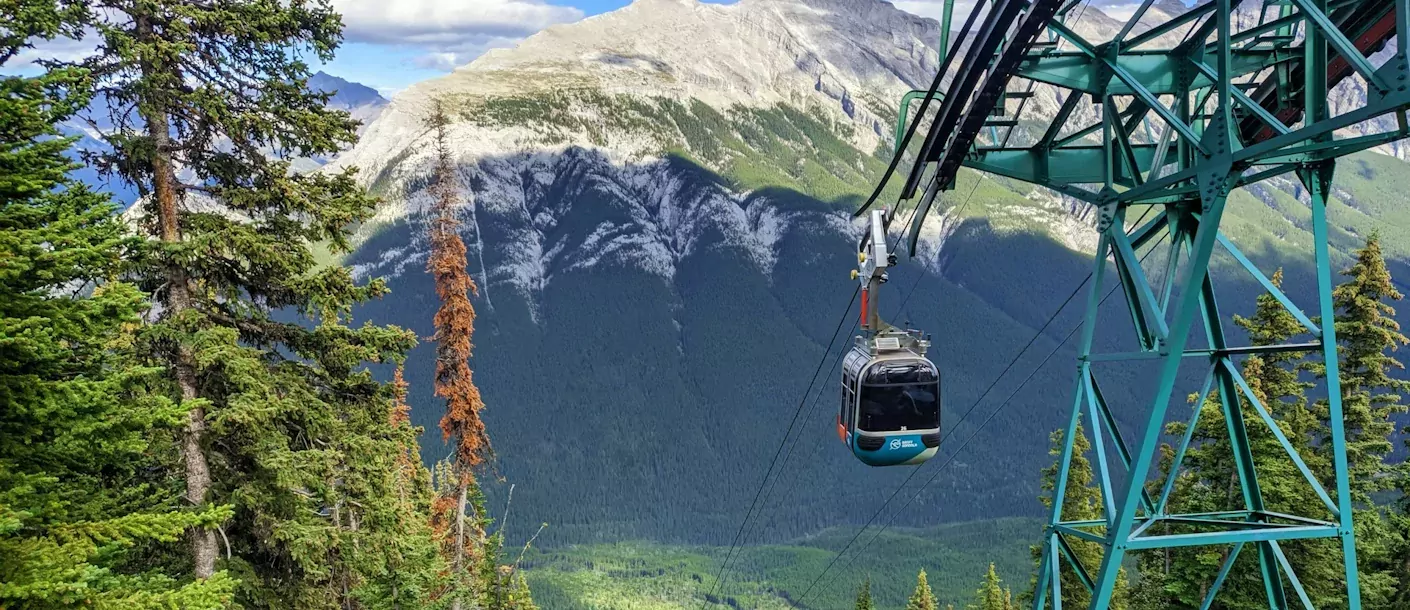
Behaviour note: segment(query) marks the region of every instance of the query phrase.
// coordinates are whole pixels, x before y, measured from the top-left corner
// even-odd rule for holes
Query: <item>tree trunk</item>
[[[143,116],[154,151],[152,158],[152,196],[155,202],[159,224],[159,238],[166,243],[180,243],[178,197],[174,165],[171,157],[170,124],[166,107],[158,100],[145,99],[139,106],[147,108]],[[202,444],[206,428],[204,410],[198,407],[190,409],[181,443],[181,452],[185,468],[186,499],[194,506],[204,506],[212,479]],[[205,528],[193,528],[189,533],[195,577],[201,579],[212,577],[217,554],[216,532]],[[170,317],[178,317],[192,306],[188,279],[183,269],[175,264],[166,269],[167,293],[166,305]],[[189,403],[197,399],[197,383],[193,357],[188,347],[182,345],[177,347],[172,365],[183,403]],[[138,39],[151,39],[153,35],[149,21],[145,16],[138,16],[137,23]],[[159,68],[144,60],[141,65],[144,77],[151,77]]]
[[[205,414],[202,408],[193,408],[189,413],[182,441],[182,451],[185,467],[186,499],[197,507],[205,505],[211,481],[207,460],[202,447],[205,430]],[[209,578],[214,574],[217,551],[215,532],[208,528],[196,527],[189,532],[195,577],[199,579]],[[195,374],[190,365],[190,352],[183,348],[178,355],[177,374],[184,402],[196,398]]]
[[[462,603],[464,591],[459,587],[464,584],[465,560],[466,534],[465,530],[466,522],[466,511],[468,495],[468,472],[463,472],[457,477],[458,493],[458,505],[456,519],[456,529],[455,552],[453,560],[453,574],[457,584],[457,594],[452,603],[452,610],[462,610]]]

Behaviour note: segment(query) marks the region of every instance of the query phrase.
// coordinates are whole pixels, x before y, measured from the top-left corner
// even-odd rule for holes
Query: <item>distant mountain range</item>
[[[308,83],[310,88],[322,92],[334,92],[333,96],[329,101],[329,106],[338,109],[352,111],[364,108],[382,108],[389,102],[374,89],[359,83],[349,81],[326,73],[322,71],[318,71],[310,77]]]
[[[309,88],[317,91],[334,93],[328,103],[328,107],[346,111],[362,123],[359,133],[378,118],[389,102],[374,89],[365,85],[353,82],[319,71],[308,80]]]

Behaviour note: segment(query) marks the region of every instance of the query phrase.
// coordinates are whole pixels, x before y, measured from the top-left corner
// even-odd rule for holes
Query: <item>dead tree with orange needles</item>
[[[475,481],[474,469],[491,457],[491,447],[481,415],[484,405],[480,392],[473,382],[470,360],[475,312],[471,298],[478,290],[466,268],[467,249],[459,233],[458,210],[461,198],[460,184],[447,142],[448,118],[439,104],[430,122],[436,136],[436,157],[429,225],[430,254],[427,269],[434,279],[440,306],[434,318],[436,350],[435,395],[446,400],[446,411],[440,422],[443,438],[453,446],[456,503],[451,563],[454,586],[452,609],[460,610],[463,589],[470,571],[467,560],[467,503],[470,489]],[[474,532],[477,541],[483,538],[483,532]]]

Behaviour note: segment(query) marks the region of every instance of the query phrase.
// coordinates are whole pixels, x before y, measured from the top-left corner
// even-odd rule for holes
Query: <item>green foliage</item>
[[[1399,491],[1401,498],[1397,506],[1389,515],[1395,535],[1392,545],[1387,555],[1394,562],[1388,568],[1396,582],[1396,589],[1389,602],[1393,608],[1410,607],[1410,486],[1403,482],[1405,477],[1402,472],[1401,476],[1402,482]],[[1403,472],[1406,468],[1403,462],[1399,467]]]
[[[1368,607],[1384,607],[1395,594],[1397,584],[1396,571],[1403,566],[1403,558],[1390,553],[1399,543],[1395,524],[1375,502],[1375,498],[1395,483],[1387,462],[1393,448],[1391,441],[1395,426],[1392,416],[1407,412],[1401,394],[1410,388],[1410,382],[1392,377],[1394,372],[1405,368],[1392,354],[1410,341],[1400,331],[1391,302],[1404,298],[1395,287],[1385,263],[1378,234],[1373,232],[1356,252],[1354,265],[1342,272],[1348,278],[1333,291],[1333,302],[1337,309],[1336,329],[1338,342],[1347,453],[1353,500],[1356,504],[1355,520],[1363,602]],[[1326,418],[1325,402],[1320,403],[1319,414]],[[1324,438],[1323,447],[1331,445]]]
[[[1394,543],[1388,554],[1389,558],[1400,558],[1389,568],[1396,581],[1396,590],[1391,601],[1394,607],[1410,607],[1410,462],[1401,462],[1395,470],[1396,492],[1399,497],[1395,505],[1389,513],[1391,524],[1396,534]],[[1406,447],[1410,449],[1410,426],[1404,431]]]
[[[585,133],[594,145],[607,145],[609,134],[626,134],[646,140],[658,155],[676,154],[716,170],[739,191],[781,186],[791,188],[836,205],[850,205],[870,193],[869,182],[885,168],[882,160],[858,151],[848,140],[853,126],[833,120],[822,112],[784,104],[762,109],[737,106],[723,113],[696,99],[684,104],[676,99],[604,93],[587,88],[555,90],[530,97],[495,97],[464,104],[458,118],[480,125],[509,125],[530,129],[550,143],[568,142],[569,134]]]
[[[322,243],[335,253],[348,250],[348,228],[369,217],[376,203],[346,172],[294,174],[289,159],[330,154],[354,140],[356,123],[345,113],[324,108],[329,94],[309,91],[307,55],[326,62],[341,39],[341,20],[324,1],[278,3],[253,0],[207,4],[167,0],[109,6],[88,16],[101,51],[80,63],[104,89],[101,111],[114,119],[114,130],[103,135],[112,151],[91,156],[91,164],[142,192],[140,227],[150,238],[130,272],[158,298],[158,313],[136,333],[134,348],[146,365],[165,368],[167,374],[149,381],[151,388],[189,414],[168,463],[166,489],[174,487],[203,512],[229,505],[218,545],[211,522],[188,531],[189,553],[153,555],[172,573],[210,579],[216,561],[239,581],[234,601],[247,608],[335,608],[359,600],[368,607],[416,607],[428,602],[438,566],[423,523],[424,492],[410,489],[399,461],[415,448],[415,431],[390,422],[395,391],[375,378],[367,364],[400,361],[416,337],[401,328],[352,323],[351,307],[387,293],[383,282],[357,283],[347,267],[320,265],[311,244]]]
[[[1403,590],[1406,546],[1404,523],[1393,511],[1374,503],[1397,479],[1395,473],[1404,467],[1390,464],[1392,415],[1404,412],[1400,395],[1408,386],[1391,375],[1400,365],[1391,354],[1405,343],[1388,302],[1401,298],[1392,283],[1375,234],[1371,234],[1334,293],[1342,389],[1363,606],[1369,608],[1392,608]],[[1203,405],[1200,420],[1172,494],[1170,511],[1194,513],[1242,508],[1247,500],[1239,495],[1239,478],[1228,436],[1228,408],[1236,409],[1247,425],[1251,452],[1265,510],[1324,519],[1331,518],[1278,442],[1257,417],[1248,395],[1229,402],[1215,391]],[[1313,385],[1300,379],[1301,370],[1324,376],[1325,370],[1296,352],[1248,357],[1240,370],[1258,402],[1263,405],[1326,489],[1335,491],[1326,399],[1309,408],[1306,394]],[[1231,549],[1227,546],[1147,552],[1139,557],[1142,578],[1132,595],[1136,608],[1197,608]],[[1346,604],[1341,553],[1334,540],[1303,540],[1282,542],[1281,547],[1316,607],[1340,607]],[[1240,553],[1216,599],[1220,608],[1262,608],[1268,605],[1256,546]],[[1259,295],[1254,316],[1234,318],[1255,346],[1290,342],[1306,332],[1270,294]],[[1175,436],[1185,433],[1185,424],[1175,423],[1166,431]],[[1167,447],[1163,469],[1169,473],[1173,453]],[[1281,284],[1282,271],[1273,276],[1274,285]]]
[[[858,591],[856,601],[854,607],[855,610],[875,610],[871,593],[871,581],[868,575],[864,580]]]
[[[1201,416],[1170,499],[1170,511],[1198,513],[1244,508],[1221,392],[1213,391],[1201,407]],[[1240,372],[1257,398],[1314,471],[1330,474],[1330,461],[1319,458],[1313,442],[1316,432],[1326,427],[1309,408],[1305,394],[1313,385],[1300,379],[1299,372],[1304,353],[1276,353],[1249,357],[1243,362]],[[1198,607],[1231,549],[1221,546],[1154,551],[1140,555],[1143,577],[1134,594],[1141,608]],[[1330,518],[1310,485],[1303,478],[1270,430],[1264,425],[1247,397],[1240,394],[1234,403],[1246,428],[1265,509],[1313,518]],[[1283,549],[1318,606],[1335,607],[1339,595],[1340,554],[1332,540],[1285,541]],[[1235,324],[1246,331],[1252,345],[1271,345],[1292,342],[1306,331],[1271,294],[1258,295],[1252,317],[1234,316]],[[1230,608],[1259,608],[1268,605],[1257,551],[1252,546],[1241,552],[1218,595],[1219,602]],[[1171,423],[1166,432],[1175,437],[1185,434],[1186,423]],[[1168,474],[1174,451],[1166,447],[1162,471]],[[1195,530],[1162,525],[1162,533],[1182,533]],[[1282,285],[1281,269],[1271,277],[1275,285]]]
[[[1073,446],[1060,515],[1063,520],[1074,521],[1096,520],[1105,519],[1101,491],[1095,480],[1094,471],[1086,456],[1092,447],[1080,420],[1072,442]],[[1091,601],[1091,596],[1073,565],[1067,560],[1062,562],[1061,589],[1064,606],[1084,607]],[[1052,508],[1057,487],[1057,480],[1065,436],[1063,429],[1052,432],[1050,454],[1057,460],[1042,472],[1042,488],[1045,492],[1040,498],[1045,507]],[[1068,542],[1075,558],[1089,575],[1098,574],[1103,557],[1102,546],[1090,541],[1069,537]],[[1114,610],[1124,610],[1127,606],[1125,568],[1118,572],[1116,588],[1110,607]],[[1042,547],[1036,546],[1030,550],[1034,559],[1039,559]],[[1104,535],[1104,528],[1090,528],[1098,535]],[[1051,607],[1052,599],[1046,603]]]
[[[870,192],[882,159],[868,153],[859,174],[836,174],[849,191],[835,200],[803,183],[803,172],[855,154],[845,149],[823,155],[812,151],[842,137],[807,108],[713,109],[698,100],[651,99],[563,89],[542,101],[553,106],[494,118],[469,102],[464,120],[549,132],[561,123],[650,120],[631,131],[674,158],[667,161],[686,189],[676,199],[684,203],[718,184],[754,191],[740,206],[788,212],[789,225],[777,243],[778,265],[765,275],[712,238],[678,261],[681,273],[666,279],[616,264],[608,255],[596,269],[560,268],[541,288],[524,291],[495,273],[516,262],[503,253],[530,227],[481,205],[475,233],[484,243],[488,298],[474,302],[486,315],[477,337],[475,368],[490,407],[484,417],[506,443],[500,457],[512,470],[525,511],[554,524],[550,543],[598,541],[614,537],[705,543],[740,520],[737,478],[751,475],[757,449],[770,447],[783,396],[797,395],[828,338],[848,291],[837,269],[849,269],[846,239],[816,224],[821,215],[794,213],[841,207]],[[947,404],[968,405],[1091,266],[1087,258],[1052,239],[1049,221],[1069,215],[1028,187],[962,170],[956,190],[944,193],[938,209],[966,201],[964,225],[947,241],[938,274],[926,271],[904,315],[937,337],[936,355],[947,375]],[[1016,500],[1035,496],[1042,453],[1005,451],[981,440],[970,447],[978,454],[932,488],[945,501],[945,519],[976,519],[998,506],[1008,514],[1035,514],[1036,506]],[[551,182],[523,190],[532,214],[562,210],[545,238],[571,248],[600,226],[627,226],[629,202],[602,192],[592,150],[544,157],[556,170]],[[800,497],[782,503],[773,542],[842,522],[858,511],[874,510],[857,488],[882,484],[835,458],[842,453],[823,446],[808,463],[838,476],[800,484]],[[1303,302],[1309,261],[1287,255],[1286,244],[1311,239],[1293,210],[1275,210],[1241,190],[1226,222],[1231,231],[1257,230],[1243,247],[1264,267],[1287,260],[1293,299]],[[1062,416],[1051,408],[1051,387],[1070,383],[1062,367],[1049,364],[982,435],[1018,446],[1042,444]],[[412,326],[430,290],[415,273],[396,278],[397,304],[373,304],[375,319]],[[1245,274],[1234,278],[1225,265],[1215,275],[1232,308],[1247,314],[1259,289]],[[354,260],[367,264],[406,244],[413,229],[402,222],[369,240]],[[525,370],[572,370],[570,377],[536,385],[520,381]],[[1113,403],[1142,399],[1139,384],[1112,384]],[[893,273],[893,286],[904,292],[918,266],[905,262]],[[616,496],[584,493],[603,485],[640,491]],[[434,361],[422,351],[413,355],[412,376]],[[599,418],[566,424],[565,412],[604,414]],[[1052,328],[1076,325],[1074,304]],[[1141,415],[1132,408],[1116,415],[1125,426]],[[551,433],[552,447],[530,449]],[[505,492],[487,483],[490,496]]]
[[[1325,425],[1309,406],[1306,394],[1315,384],[1301,380],[1299,372],[1306,353],[1285,352],[1252,356],[1243,361],[1242,374],[1259,403],[1274,417],[1281,431],[1327,489],[1333,489],[1329,456],[1319,451],[1315,439]],[[1263,501],[1267,511],[1331,519],[1312,487],[1301,475],[1286,452],[1255,413],[1247,396],[1240,396]],[[1343,587],[1337,583],[1342,571],[1339,549],[1332,540],[1300,540],[1281,543],[1282,550],[1296,570],[1308,593],[1318,607],[1333,607],[1344,602]],[[1234,323],[1246,331],[1252,345],[1272,345],[1298,341],[1307,332],[1290,312],[1269,293],[1257,296],[1255,314],[1249,318],[1234,316]],[[1242,602],[1254,608],[1267,604],[1256,553],[1248,553],[1237,561],[1231,573],[1233,587],[1221,596],[1221,602],[1236,607]],[[1275,286],[1283,286],[1283,273],[1280,268],[1271,278]],[[1224,426],[1222,409],[1211,418],[1212,425]]]
[[[71,143],[53,128],[87,102],[88,74],[81,70],[56,69],[34,78],[0,76],[0,606],[17,610],[69,607],[122,608],[220,608],[229,601],[234,583],[225,572],[199,583],[173,577],[143,556],[178,541],[186,529],[211,527],[229,517],[228,506],[188,509],[151,473],[164,467],[159,458],[170,450],[171,431],[184,411],[148,389],[160,372],[133,362],[133,331],[145,309],[145,297],[131,284],[113,281],[135,244],[126,238],[109,200],[64,176],[76,166],[64,155]],[[81,6],[58,3],[22,2],[6,10],[19,21],[6,24],[0,37],[0,65],[36,38],[77,33]]]
[[[918,572],[915,590],[907,601],[906,610],[937,610],[937,604],[932,590],[928,582],[926,571],[922,569]]]
[[[699,607],[704,599],[707,608],[797,608],[796,600],[855,532],[852,528],[836,528],[784,544],[748,546],[737,550],[728,581],[714,597],[705,597],[728,547],[683,546],[646,542],[576,545],[529,551],[522,563],[538,604],[546,610],[592,609],[601,610],[633,610]],[[859,592],[847,584],[855,583],[862,560],[883,577],[869,579],[868,591],[875,609],[900,609],[916,586],[911,571],[917,563],[927,566],[927,575],[938,599],[964,602],[973,596],[973,574],[982,569],[982,557],[995,557],[1001,569],[1018,571],[1026,568],[1025,547],[1039,521],[1031,519],[1004,519],[992,521],[952,524],[921,530],[888,530],[873,545],[885,555],[879,560],[861,559],[849,571],[820,582],[800,605],[811,608],[841,608],[856,605]]]
[[[995,569],[995,565],[991,563],[980,588],[974,593],[978,604],[969,606],[970,610],[1015,610],[1014,601],[1010,590],[1002,586],[1002,581]]]
[[[1384,460],[1392,451],[1391,438],[1394,432],[1391,415],[1406,412],[1406,406],[1401,403],[1401,393],[1410,390],[1410,382],[1393,378],[1392,372],[1405,368],[1391,353],[1410,342],[1400,331],[1391,302],[1404,298],[1393,284],[1382,253],[1379,236],[1373,233],[1355,254],[1355,263],[1342,273],[1349,277],[1333,290],[1333,302],[1337,310],[1336,331],[1339,344],[1340,374],[1348,453],[1350,461],[1354,501],[1368,505],[1372,495],[1385,490],[1390,479],[1381,475],[1385,467]]]
[[[343,478],[347,527],[333,533],[338,562],[333,565],[333,573],[340,582],[340,602],[346,605],[354,603],[367,610],[396,610],[428,606],[442,588],[444,568],[430,526],[432,491],[429,472],[419,460],[416,438],[423,431],[395,418],[388,427],[366,424],[363,434],[382,446],[355,456],[359,461],[347,463],[345,470],[356,473]],[[332,516],[335,524],[344,518],[336,511]]]
[[[534,601],[528,583],[524,575],[512,566],[500,566],[494,570],[494,578],[491,582],[484,607],[488,610],[539,610]]]
[[[528,583],[520,569],[522,554],[528,552],[533,539],[526,543],[520,555],[509,563],[504,552],[505,533],[503,527],[493,534],[488,533],[494,522],[486,507],[486,502],[476,477],[465,475],[465,471],[448,459],[435,464],[435,502],[431,510],[435,538],[440,541],[442,556],[450,563],[455,558],[457,518],[460,510],[461,477],[466,476],[464,490],[466,494],[464,511],[467,542],[464,547],[464,569],[458,574],[452,573],[436,596],[437,602],[446,607],[481,608],[488,610],[537,610]]]

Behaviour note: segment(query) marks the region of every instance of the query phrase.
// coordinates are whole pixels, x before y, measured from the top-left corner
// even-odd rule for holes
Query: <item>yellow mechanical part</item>
[[[850,276],[852,280],[856,280],[858,279],[860,274],[858,270],[854,269],[851,272]]]
[[[858,259],[859,263],[865,263],[867,259],[867,255],[865,251],[860,251],[858,254]]]

